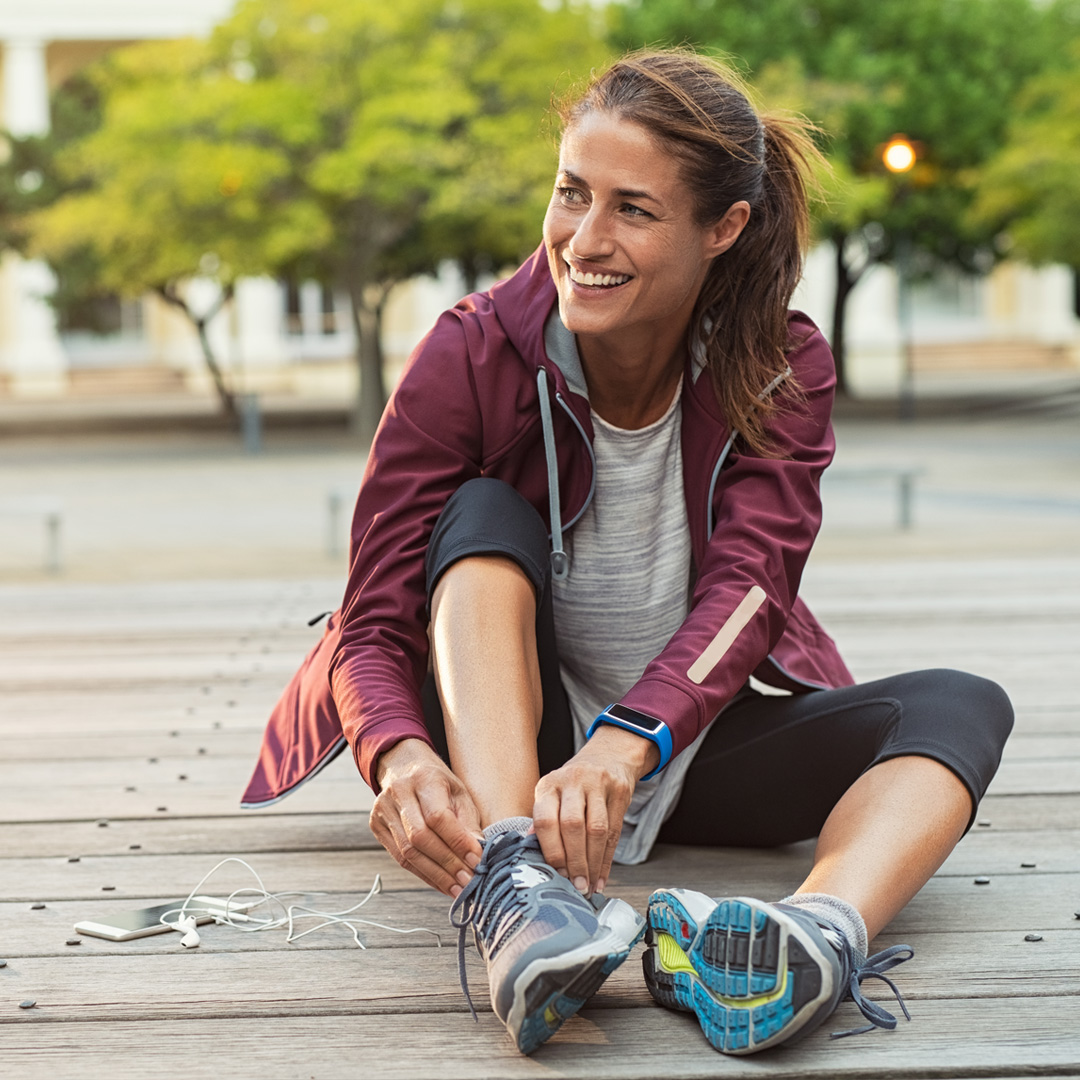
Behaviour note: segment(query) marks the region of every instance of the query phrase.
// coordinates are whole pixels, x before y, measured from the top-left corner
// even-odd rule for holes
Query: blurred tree
[[[1004,230],[1010,252],[1020,255],[1036,263],[1059,262],[1071,267],[1080,284],[1080,77],[1080,34],[1072,47],[1074,70],[1050,73],[1032,81],[1023,94],[1011,123],[1008,141],[979,177],[973,218],[977,224]],[[1080,287],[1077,288],[1076,314],[1080,316]]]
[[[1059,38],[1061,18],[1029,0],[768,0],[751,6],[737,0],[632,0],[616,20],[615,37],[621,46],[686,41],[722,50],[751,72],[763,101],[805,113],[830,134],[826,150],[836,175],[815,212],[819,236],[834,244],[837,279],[831,333],[841,391],[846,390],[844,320],[848,296],[871,264],[894,259],[896,237],[903,232],[911,236],[919,266],[925,271],[944,263],[984,272],[998,255],[993,245],[994,231],[968,214],[979,167],[1001,146],[1016,95],[1026,80],[1049,64],[1064,63]],[[921,144],[920,160],[908,178],[893,178],[882,168],[880,150],[899,131]]]
[[[102,129],[72,149],[65,161],[71,174],[89,179],[91,189],[60,201],[37,218],[37,245],[47,256],[89,243],[101,261],[103,282],[121,292],[155,289],[195,321],[209,362],[213,363],[204,327],[212,312],[195,313],[187,305],[184,283],[197,275],[216,279],[225,303],[239,276],[262,273],[321,281],[348,291],[356,333],[361,390],[356,417],[362,439],[372,437],[385,402],[379,342],[381,313],[392,284],[452,258],[471,270],[506,264],[536,245],[554,164],[553,146],[539,132],[554,86],[567,70],[585,71],[604,54],[592,15],[531,0],[405,0],[389,6],[372,0],[243,0],[209,40],[142,45],[117,52],[98,75],[106,109]]]

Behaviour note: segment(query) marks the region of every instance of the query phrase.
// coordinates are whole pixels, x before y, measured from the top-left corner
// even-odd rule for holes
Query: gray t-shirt
[[[583,746],[586,732],[598,713],[627,693],[688,615],[691,548],[682,477],[680,386],[664,416],[646,428],[623,431],[594,414],[595,491],[591,503],[564,539],[571,563],[567,580],[553,582],[554,614],[562,678],[575,725],[575,748]],[[637,784],[615,855],[619,863],[637,863],[646,859],[662,824],[674,807],[699,740],[671,761],[657,777]]]

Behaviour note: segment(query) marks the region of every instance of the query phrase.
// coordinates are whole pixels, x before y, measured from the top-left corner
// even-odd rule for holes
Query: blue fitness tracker
[[[586,734],[586,739],[591,738],[599,725],[606,724],[622,728],[647,739],[656,745],[660,753],[660,763],[641,780],[648,780],[664,768],[672,756],[673,746],[671,734],[666,724],[661,720],[615,702],[598,715]]]

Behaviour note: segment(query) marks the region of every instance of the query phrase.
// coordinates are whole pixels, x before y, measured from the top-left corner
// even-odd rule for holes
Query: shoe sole
[[[528,1055],[554,1034],[568,1018],[576,1014],[599,988],[610,974],[624,962],[635,945],[644,937],[647,921],[622,900],[611,900],[597,918],[605,933],[570,952],[554,957],[541,958],[527,965],[515,979],[512,1006],[504,1022],[518,1049]]]
[[[715,902],[702,894],[679,890],[662,890],[650,897],[648,918],[651,941],[643,959],[646,984],[655,1001],[666,1007],[695,1014],[710,1045],[725,1054],[750,1054],[793,1039],[834,995],[833,964],[807,930],[783,911],[743,896]]]

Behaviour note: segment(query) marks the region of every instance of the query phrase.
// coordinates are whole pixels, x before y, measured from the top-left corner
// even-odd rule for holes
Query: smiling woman
[[[683,50],[630,55],[599,75],[565,109],[559,168],[538,251],[509,279],[446,312],[412,357],[381,422],[357,501],[346,598],[274,711],[245,805],[260,805],[286,795],[347,743],[376,797],[370,825],[391,856],[452,900],[452,924],[472,931],[487,966],[492,1005],[521,1052],[531,1053],[580,1008],[648,930],[644,980],[660,1006],[696,1013],[708,1042],[724,1053],[748,1054],[810,1033],[850,994],[872,1026],[893,1028],[897,1020],[858,989],[912,954],[900,945],[867,959],[868,944],[942,863],[966,828],[995,770],[1013,718],[1008,700],[996,685],[955,671],[922,671],[856,687],[835,646],[797,596],[802,573],[821,520],[818,482],[835,449],[829,420],[835,379],[829,346],[806,316],[788,310],[807,236],[806,182],[815,153],[806,124],[757,114],[735,77],[720,64]],[[651,896],[647,920],[622,900],[603,897],[613,862],[641,863],[656,843],[772,846],[819,835],[814,869],[794,894],[774,903],[663,887]],[[759,694],[750,676],[788,693]]]

